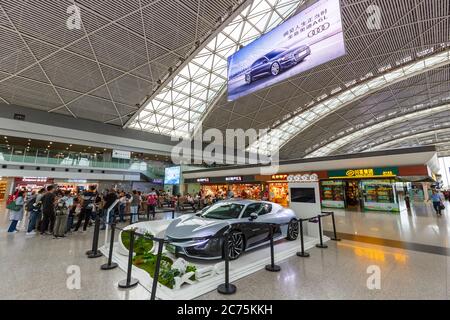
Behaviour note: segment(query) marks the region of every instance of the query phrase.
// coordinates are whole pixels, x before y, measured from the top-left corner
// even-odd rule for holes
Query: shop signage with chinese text
[[[112,154],[112,158],[119,159],[130,160],[131,158],[131,152],[129,151],[117,150],[113,150]]]
[[[283,181],[287,180],[288,176],[287,174],[279,174],[277,175],[272,175],[271,178],[273,180],[278,180]]]
[[[388,167],[384,168],[374,168],[356,169],[338,170],[328,171],[328,175],[330,179],[338,179],[361,178],[377,178],[394,177],[398,176],[399,172],[398,167]]]
[[[208,178],[201,178],[197,179],[197,182],[200,183],[206,183],[210,182],[210,179]]]

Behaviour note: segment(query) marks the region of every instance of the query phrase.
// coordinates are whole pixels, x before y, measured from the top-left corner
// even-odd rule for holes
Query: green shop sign
[[[374,168],[356,169],[336,170],[328,171],[328,175],[330,179],[338,179],[361,178],[379,178],[394,177],[398,176],[399,172],[398,167],[388,167],[384,168]]]

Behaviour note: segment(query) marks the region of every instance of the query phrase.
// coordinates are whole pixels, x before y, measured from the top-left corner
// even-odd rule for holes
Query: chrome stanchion
[[[277,265],[275,265],[274,248],[274,225],[270,225],[270,243],[271,259],[271,263],[270,265],[266,265],[265,269],[268,271],[273,272],[277,272],[281,271],[281,267]]]
[[[120,281],[118,285],[120,289],[121,288],[126,289],[134,287],[138,285],[139,281],[139,280],[132,278],[132,268],[134,249],[135,233],[135,229],[130,229],[132,230],[128,231],[130,234],[130,238],[129,255],[127,271],[127,279]]]
[[[104,270],[110,270],[114,269],[118,267],[118,264],[112,262],[112,258],[114,245],[115,235],[116,223],[114,222],[111,226],[111,233],[109,253],[108,259],[108,263],[101,266],[101,269]]]

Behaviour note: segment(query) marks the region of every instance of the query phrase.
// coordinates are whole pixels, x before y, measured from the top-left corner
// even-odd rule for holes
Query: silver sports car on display
[[[166,238],[172,242],[165,248],[174,254],[199,259],[222,259],[224,255],[224,245],[223,234],[231,228],[229,238],[229,258],[233,260],[238,258],[245,251],[267,243],[270,239],[270,225],[278,225],[274,230],[274,240],[285,238],[291,240],[297,240],[299,229],[296,215],[292,210],[271,202],[244,200],[230,200],[217,203],[196,214],[185,215],[173,221],[169,226],[166,232]]]

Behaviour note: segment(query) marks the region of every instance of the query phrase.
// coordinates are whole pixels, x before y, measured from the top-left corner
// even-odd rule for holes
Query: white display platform
[[[169,288],[158,283],[158,287],[156,297],[163,300],[186,300],[193,299],[200,296],[217,289],[219,285],[224,283],[224,275],[223,271],[219,274],[215,274],[201,281],[197,281],[193,284],[185,284],[178,290]],[[254,249],[245,253],[238,259],[230,262],[230,282],[235,281],[265,268],[266,265],[270,264],[270,246],[266,245]],[[278,264],[287,259],[294,256],[300,251],[301,245],[300,239],[293,241],[281,240],[275,243],[275,262]],[[132,273],[132,277],[138,279],[143,287],[150,292],[152,287],[153,280],[147,272],[137,267],[133,266]],[[116,242],[114,246],[113,257],[113,261],[117,263],[122,270],[127,271],[128,258],[121,249],[120,244]],[[202,262],[188,260],[190,264],[195,265],[198,270],[224,263],[219,261],[210,262],[208,261]],[[305,237],[305,251],[312,248],[319,243],[319,239],[309,237]],[[99,249],[106,257],[109,252],[109,246],[104,246]],[[324,242],[329,241],[329,238],[324,237]],[[147,224],[152,222],[146,222]]]

